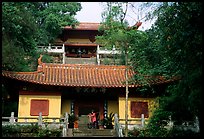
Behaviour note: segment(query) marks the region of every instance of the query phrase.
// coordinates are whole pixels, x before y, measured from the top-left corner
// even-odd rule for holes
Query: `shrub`
[[[47,127],[45,128],[39,128],[37,124],[32,124],[30,125],[6,125],[2,126],[2,137],[60,137],[62,132],[62,130],[60,129],[48,129]]]
[[[128,133],[128,137],[137,137],[140,133],[140,131],[139,130],[134,128],[133,130],[129,130]]]
[[[47,127],[45,128],[40,128],[39,131],[35,136],[38,137],[60,137],[62,132],[62,130],[60,129],[48,129]]]
[[[200,137],[200,133],[193,132],[193,131],[189,129],[190,130],[183,130],[176,128],[172,128],[169,132],[168,137]]]
[[[2,127],[2,137],[19,137],[20,136],[19,133],[17,126],[7,125],[3,126]]]
[[[114,114],[115,113],[111,112],[108,117],[104,118],[103,122],[106,129],[113,129],[113,122],[112,124],[113,120]]]
[[[193,132],[193,131],[189,129],[190,130],[184,130],[174,127],[169,130],[164,128],[161,128],[157,131],[155,131],[155,134],[152,134],[152,132],[153,130],[148,128],[138,129],[136,129],[129,131],[128,135],[131,137],[194,137],[192,138],[197,137],[201,137],[201,134],[199,133]]]
[[[74,122],[78,120],[79,118],[75,115],[73,114],[69,114],[68,121],[69,123],[68,127],[70,128],[74,128]]]

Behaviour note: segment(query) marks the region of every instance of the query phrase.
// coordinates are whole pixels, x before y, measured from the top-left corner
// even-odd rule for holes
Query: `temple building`
[[[69,64],[98,64],[98,65],[102,64],[106,64],[108,63],[104,61],[106,57],[110,59],[107,60],[111,61],[109,60],[115,56],[112,56],[121,53],[113,46],[112,50],[108,50],[104,48],[100,45],[96,43],[96,36],[101,34],[98,30],[100,23],[81,22],[79,25],[74,28],[67,26],[64,27],[63,31],[55,41],[54,43],[46,45],[47,46],[38,46],[39,50],[43,50],[48,52],[51,55],[55,57],[54,63]]]
[[[71,113],[80,118],[81,117],[86,116],[93,110],[99,113],[99,118],[102,119],[112,113],[117,113],[120,119],[124,119],[125,119],[125,72],[126,66],[122,65],[107,65],[101,64],[100,58],[99,54],[111,54],[113,51],[101,51],[102,46],[95,43],[95,37],[98,33],[99,23],[82,23],[75,28],[65,27],[63,32],[59,38],[51,45],[46,48],[48,52],[61,55],[61,59],[59,63],[44,63],[42,60],[43,54],[38,60],[38,66],[35,72],[22,72],[2,71],[3,80],[5,85],[9,85],[11,98],[18,102],[18,117],[37,117],[41,111],[42,115],[48,117],[62,117],[65,112]],[[149,84],[154,88],[155,92],[148,90],[145,92],[140,92],[139,88],[146,85],[139,82],[133,83],[129,82],[128,115],[129,115],[128,119],[133,119],[141,118],[141,114],[144,114],[145,119],[151,117],[153,110],[159,105],[155,98],[163,93],[164,90],[167,85],[176,79],[166,79],[161,76],[145,76]],[[135,73],[131,67],[128,67],[128,80],[131,81]],[[138,121],[131,121],[129,124],[135,125]],[[74,128],[78,128],[81,124],[76,123]],[[39,46],[40,49],[45,48],[45,46]],[[126,123],[122,120],[119,122],[123,124]]]

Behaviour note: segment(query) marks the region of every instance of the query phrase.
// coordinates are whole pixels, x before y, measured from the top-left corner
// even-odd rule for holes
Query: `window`
[[[141,114],[144,114],[144,117],[147,118],[149,117],[148,106],[148,102],[143,102],[131,101],[131,118],[141,118]]]
[[[38,116],[40,112],[42,112],[42,116],[48,116],[49,114],[49,100],[43,100],[39,99],[41,100],[37,99],[32,99],[31,102],[30,115],[33,116]]]

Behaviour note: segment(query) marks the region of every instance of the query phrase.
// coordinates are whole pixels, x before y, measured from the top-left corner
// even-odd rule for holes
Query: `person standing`
[[[93,126],[93,128],[96,128],[96,114],[93,109],[91,113],[91,118]]]
[[[89,120],[88,127],[88,128],[92,128],[93,123],[92,122],[92,117],[90,112],[88,115]]]

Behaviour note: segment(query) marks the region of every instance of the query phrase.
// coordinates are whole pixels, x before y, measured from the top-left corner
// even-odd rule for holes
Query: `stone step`
[[[95,136],[99,137],[97,136],[109,137],[113,137],[115,136],[115,132],[114,129],[74,129],[73,132],[74,137],[79,137],[79,136],[83,137],[81,136],[86,137],[84,136],[89,137],[87,136],[91,137]]]
[[[107,135],[99,136],[101,135],[97,136],[91,135],[85,135],[81,134],[79,135],[74,135],[74,137],[117,137],[115,136],[110,135],[112,136],[105,136]]]
[[[87,123],[85,124],[78,124],[78,129],[89,129]]]

